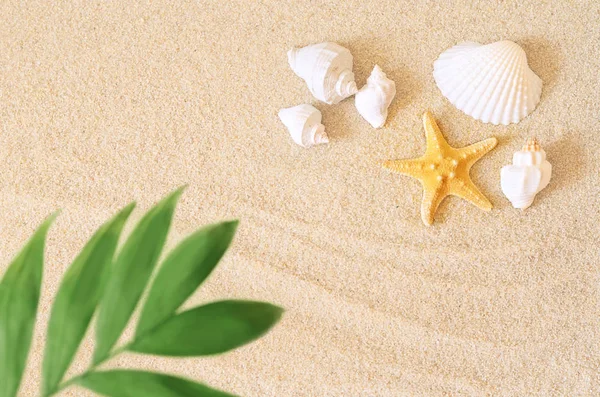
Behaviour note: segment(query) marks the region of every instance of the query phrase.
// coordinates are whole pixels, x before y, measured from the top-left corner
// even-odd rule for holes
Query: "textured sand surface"
[[[21,396],[36,396],[50,304],[65,269],[95,228],[129,201],[137,199],[136,221],[144,210],[179,185],[189,183],[178,209],[169,246],[202,224],[226,218],[241,218],[239,233],[225,260],[190,304],[227,296],[273,301],[288,309],[283,320],[265,339],[227,355],[206,359],[168,359],[123,354],[107,366],[144,368],[181,374],[244,396],[277,396],[600,395],[600,191],[598,153],[600,149],[600,4],[595,1],[412,2],[406,1],[22,1],[0,2],[0,274],[41,220],[57,208],[64,209],[49,235],[41,309]],[[475,121],[453,107],[439,92],[432,77],[432,64],[440,52],[464,39],[486,43],[502,39],[517,41],[526,50],[530,65],[545,83],[539,109],[516,126],[495,126]],[[380,160],[420,156],[426,147],[420,114],[430,108],[451,145],[459,147],[496,135],[500,145],[473,167],[472,178],[496,206],[489,214],[454,196],[442,202],[433,227],[423,227],[418,213],[422,191],[417,181],[382,170]],[[396,82],[398,93],[385,128],[374,130],[358,114],[351,98],[334,107],[317,103],[287,65],[287,49],[327,40],[336,41],[353,51],[358,86],[362,86],[376,62]],[[527,212],[515,211],[500,191],[499,172],[527,137],[537,135],[554,167],[554,178]],[[295,146],[277,117],[278,108],[311,102],[320,109],[332,143],[308,150]],[[91,331],[69,374],[81,372],[88,363],[93,347]],[[84,389],[68,389],[63,396],[90,396]]]

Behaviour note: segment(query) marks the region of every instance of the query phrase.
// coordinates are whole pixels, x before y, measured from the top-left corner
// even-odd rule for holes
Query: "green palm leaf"
[[[163,248],[171,222],[176,203],[184,188],[180,188],[161,201],[145,215],[133,231],[116,258],[115,262],[111,268],[111,274],[101,300],[97,322],[96,338],[97,342],[93,360],[94,364],[100,363],[108,357],[112,348],[120,336],[132,314],[146,286]]]
[[[234,397],[229,394],[192,381],[168,375],[133,370],[95,371],[99,365],[125,351],[172,356],[201,356],[223,353],[262,337],[280,318],[284,310],[269,303],[237,300],[219,301],[178,313],[180,306],[209,276],[227,250],[234,236],[238,222],[230,221],[204,227],[183,240],[166,258],[151,286],[133,340],[118,348],[113,349],[147,286],[164,246],[177,202],[182,192],[180,188],[164,199],[144,215],[119,252],[115,254],[123,228],[135,205],[131,204],[97,230],[65,273],[51,310],[42,368],[42,396],[50,397],[76,384],[110,397]],[[55,216],[51,216],[43,223],[11,264],[0,282],[0,397],[15,397],[19,388],[30,347],[40,295],[46,233]],[[82,374],[61,383],[96,312],[96,348],[91,366]]]
[[[99,394],[111,397],[229,397],[235,397],[233,395],[213,389],[207,386],[184,379],[175,377],[170,375],[130,370],[113,370],[111,371],[93,372],[81,378],[77,382],[79,385],[89,389]]]
[[[131,351],[141,353],[172,356],[202,356],[222,353],[250,342],[265,334],[281,317],[283,309],[268,303],[248,301],[227,300],[212,303],[189,310],[172,317],[137,339],[127,348]]]
[[[185,301],[210,274],[224,254],[233,238],[238,222],[232,221],[208,226],[201,229],[187,238],[176,247],[164,261],[153,283],[143,308],[136,332],[137,335],[143,334],[172,316]]]
[[[38,305],[41,285],[45,242],[47,231],[57,214],[53,214],[39,228],[9,267],[0,284],[0,397],[13,397],[17,393],[25,366],[30,346]]]
[[[134,202],[126,207],[111,220],[102,226],[89,241],[70,267],[64,277],[54,302],[48,328],[43,366],[43,381],[42,390],[44,396],[53,392],[68,368],[87,329],[96,308],[101,295],[102,280],[106,269],[110,264],[117,246],[122,229],[135,205]]]

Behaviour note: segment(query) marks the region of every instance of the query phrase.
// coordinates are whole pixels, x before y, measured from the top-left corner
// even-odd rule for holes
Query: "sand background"
[[[53,296],[69,263],[98,226],[134,198],[140,204],[132,219],[179,185],[189,183],[175,216],[169,247],[200,225],[226,218],[242,219],[233,247],[206,285],[191,298],[189,305],[227,296],[272,301],[288,309],[282,321],[265,339],[226,355],[207,359],[169,359],[124,354],[108,366],[143,368],[181,374],[244,396],[600,395],[599,211],[600,89],[600,4],[595,1],[463,1],[451,2],[369,1],[11,1],[0,2],[0,273],[43,218],[60,207],[63,211],[49,235],[40,314],[21,396],[37,396],[45,330]],[[475,121],[454,108],[439,92],[432,77],[432,63],[443,50],[465,39],[486,43],[503,39],[515,40],[526,50],[530,65],[545,83],[539,109],[516,126],[495,126]],[[454,196],[442,202],[433,227],[423,227],[418,211],[422,191],[417,181],[380,169],[380,160],[418,156],[426,149],[420,114],[430,108],[451,145],[459,147],[496,135],[500,145],[473,167],[472,178],[496,206],[489,214]],[[354,54],[357,83],[361,87],[376,63],[396,81],[398,92],[385,128],[374,130],[355,111],[353,98],[333,107],[317,102],[287,65],[287,49],[328,40],[347,46]],[[554,167],[553,180],[525,213],[513,209],[500,191],[499,172],[527,137],[537,135]],[[295,146],[277,117],[278,108],[311,102],[322,111],[331,144],[308,150]],[[70,372],[75,375],[87,366],[93,347],[91,331]],[[89,396],[86,390],[69,389],[64,396]]]

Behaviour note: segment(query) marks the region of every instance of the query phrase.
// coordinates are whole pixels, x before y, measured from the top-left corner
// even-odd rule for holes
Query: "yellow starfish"
[[[402,160],[389,160],[384,162],[384,167],[396,172],[416,178],[421,182],[424,191],[421,209],[421,218],[426,225],[431,225],[437,208],[444,198],[449,195],[455,195],[467,200],[486,211],[492,209],[492,204],[477,188],[470,178],[469,172],[472,165],[497,145],[497,138],[490,138],[463,148],[452,148],[446,141],[430,112],[425,112],[423,116],[424,127],[426,132],[427,148],[425,154],[419,158]]]

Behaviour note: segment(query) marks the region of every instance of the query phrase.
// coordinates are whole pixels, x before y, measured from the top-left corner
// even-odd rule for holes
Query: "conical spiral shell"
[[[307,104],[303,104],[296,106],[280,110],[278,114],[279,118],[287,128],[294,142],[303,147],[310,147],[319,144],[329,143],[323,124],[321,124],[322,116],[320,111],[312,106]]]
[[[503,192],[515,208],[524,209],[531,205],[537,193],[538,193],[547,186],[550,180],[552,171],[552,166],[546,159],[546,154],[535,140],[530,140],[521,151],[516,152],[513,156],[513,164],[503,167],[501,171],[501,187]]]
[[[295,74],[304,79],[310,91],[317,99],[329,104],[336,104],[348,97],[355,94],[358,90],[354,79],[353,68],[353,58],[349,50],[335,43],[325,42],[304,47],[291,49],[288,53],[288,61]]]
[[[375,128],[379,128],[383,126],[387,118],[388,112],[388,108],[396,94],[396,90],[394,81],[390,80],[377,64],[367,80],[367,84],[359,90],[355,97],[355,105],[359,113],[366,120]]]
[[[541,148],[538,142],[535,138],[533,138],[528,140],[526,144],[523,146],[522,151],[535,152],[540,152]]]
[[[517,123],[531,113],[539,103],[542,87],[542,80],[529,68],[525,52],[519,45],[510,41],[501,41],[485,45],[472,42],[461,43],[443,52],[434,64],[434,77],[437,85],[445,97],[459,109],[478,120],[487,123],[507,125],[511,123]]]
[[[513,165],[502,167],[501,174],[501,187],[503,192],[510,201],[514,208],[523,209],[527,208],[532,204],[540,186],[542,173],[538,168],[529,166],[521,167]]]

